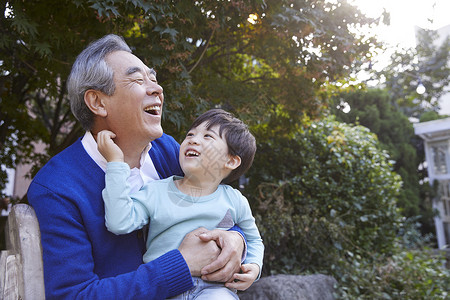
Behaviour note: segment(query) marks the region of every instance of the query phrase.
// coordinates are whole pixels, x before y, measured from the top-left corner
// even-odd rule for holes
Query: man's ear
[[[239,167],[241,163],[241,159],[240,156],[236,155],[229,155],[228,157],[228,161],[226,162],[225,167],[231,170],[233,170]]]
[[[84,95],[84,99],[85,103],[90,110],[96,115],[100,116],[105,117],[107,116],[107,112],[105,108],[104,101],[104,94],[103,94],[99,91],[93,90],[91,89],[86,91]]]

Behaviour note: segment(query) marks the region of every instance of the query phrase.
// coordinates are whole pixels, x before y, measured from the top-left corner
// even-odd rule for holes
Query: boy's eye
[[[187,133],[186,137],[187,136],[188,137],[193,136],[193,133],[189,133],[191,132]]]
[[[205,134],[205,137],[212,138],[212,135],[208,134]]]

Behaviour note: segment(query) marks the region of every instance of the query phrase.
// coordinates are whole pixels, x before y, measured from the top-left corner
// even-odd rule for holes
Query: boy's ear
[[[228,160],[225,165],[225,167],[231,169],[229,170],[233,170],[239,167],[241,163],[241,159],[240,156],[236,155],[229,155]]]
[[[90,110],[96,115],[100,116],[105,117],[107,116],[107,112],[105,108],[103,94],[99,91],[93,90],[91,89],[86,91],[84,95],[84,99],[85,103]]]

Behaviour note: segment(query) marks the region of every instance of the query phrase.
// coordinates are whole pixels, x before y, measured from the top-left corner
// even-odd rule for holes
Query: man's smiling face
[[[114,95],[106,97],[107,122],[110,130],[114,132],[118,137],[125,136],[136,139],[136,141],[153,140],[160,137],[163,132],[161,124],[161,118],[163,103],[163,89],[157,82],[155,74],[138,58],[134,55],[125,51],[116,51],[108,55],[105,60],[115,73],[113,78],[115,87]]]

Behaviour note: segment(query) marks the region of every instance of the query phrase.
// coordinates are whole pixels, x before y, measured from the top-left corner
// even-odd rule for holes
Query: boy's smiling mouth
[[[190,157],[196,157],[200,156],[200,153],[194,150],[190,149],[189,149],[185,152],[185,156]]]

